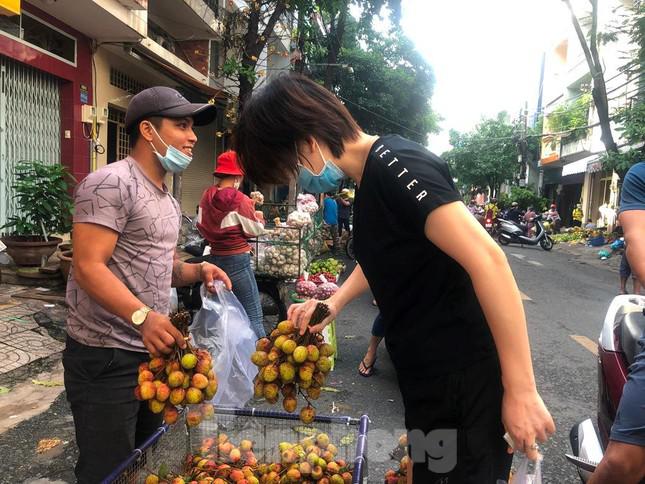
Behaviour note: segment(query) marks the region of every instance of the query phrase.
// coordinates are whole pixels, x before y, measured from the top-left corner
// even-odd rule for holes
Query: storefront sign
[[[561,141],[559,136],[543,136],[541,142],[542,147],[541,150],[542,156],[540,160],[540,165],[543,166],[554,162],[559,160],[560,158]]]
[[[80,102],[83,104],[88,104],[88,100],[89,98],[88,93],[88,89],[86,85],[81,84],[80,87]]]
[[[0,0],[0,15],[4,15],[8,16],[15,15],[19,15],[21,11],[21,4],[20,0]]]

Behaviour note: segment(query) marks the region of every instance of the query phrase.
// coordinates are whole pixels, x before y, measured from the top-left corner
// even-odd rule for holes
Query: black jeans
[[[410,454],[414,463],[413,474],[414,484],[495,484],[498,479],[508,481],[512,458],[506,451],[507,445],[503,439],[504,430],[501,420],[501,410],[503,391],[498,360],[494,357],[477,363],[471,367],[444,375],[413,378],[399,373],[399,381],[405,407],[405,416]]]
[[[68,400],[73,414],[79,458],[75,468],[75,474],[79,483],[98,483],[123,461],[161,425],[163,416],[151,413],[146,403],[135,399],[134,390],[137,385],[138,365],[150,359],[147,353],[129,351],[113,348],[92,347],[81,344],[68,336],[63,354],[64,380]]]
[[[338,229],[339,237],[342,236],[343,227],[348,233],[352,231],[350,231],[350,224],[349,219],[339,218],[338,221]]]

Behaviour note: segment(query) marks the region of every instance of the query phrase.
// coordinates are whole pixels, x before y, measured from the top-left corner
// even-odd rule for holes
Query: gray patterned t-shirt
[[[74,223],[90,223],[102,225],[118,232],[119,236],[111,258],[106,266],[119,279],[146,305],[163,314],[168,312],[173,260],[181,219],[179,204],[166,189],[161,190],[148,179],[133,158],[129,157],[90,173],[76,188]],[[128,322],[108,312],[90,298],[84,290],[76,283],[72,266],[66,296],[69,312],[67,323],[68,334],[77,341],[88,346],[121,348],[127,350],[146,351],[139,332]]]

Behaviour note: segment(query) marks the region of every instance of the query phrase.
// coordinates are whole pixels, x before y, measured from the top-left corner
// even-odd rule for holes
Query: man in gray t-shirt
[[[139,402],[134,396],[139,364],[149,359],[148,352],[157,355],[171,353],[176,345],[185,347],[184,338],[168,319],[168,305],[171,286],[187,285],[202,281],[212,290],[214,279],[221,279],[230,289],[230,282],[225,273],[212,264],[186,264],[177,259],[175,252],[181,217],[179,206],[164,183],[165,175],[184,170],[191,161],[192,150],[197,140],[192,127],[212,122],[217,111],[211,104],[191,104],[176,91],[165,87],[154,87],[143,91],[132,98],[126,114],[126,127],[131,139],[131,156],[89,174],[76,188],[73,234],[74,256],[67,288],[68,317],[67,326],[68,335],[63,358],[65,387],[74,418],[79,456],[75,471],[79,483],[93,483],[101,481],[161,424],[161,415],[151,413],[146,402]]]

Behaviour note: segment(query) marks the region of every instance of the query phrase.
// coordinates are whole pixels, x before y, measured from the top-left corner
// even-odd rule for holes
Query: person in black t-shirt
[[[506,219],[514,222],[518,224],[521,224],[523,215],[519,207],[517,202],[512,202],[511,207],[511,209],[507,212],[506,217]]]
[[[533,459],[538,457],[537,441],[544,442],[556,427],[536,389],[522,300],[505,255],[465,207],[444,161],[418,144],[396,135],[377,137],[363,133],[342,103],[331,93],[305,77],[292,73],[276,77],[247,101],[234,132],[235,149],[247,177],[260,185],[283,183],[296,174],[303,189],[320,193],[335,189],[347,176],[356,182],[353,235],[358,265],[334,296],[325,301],[331,314],[310,330],[319,331],[333,320],[347,303],[370,288],[377,299],[385,327],[385,342],[396,370],[403,401],[415,482],[495,483],[508,478],[511,460],[502,436],[507,430],[517,449]],[[290,306],[288,315],[304,333],[318,300]]]

